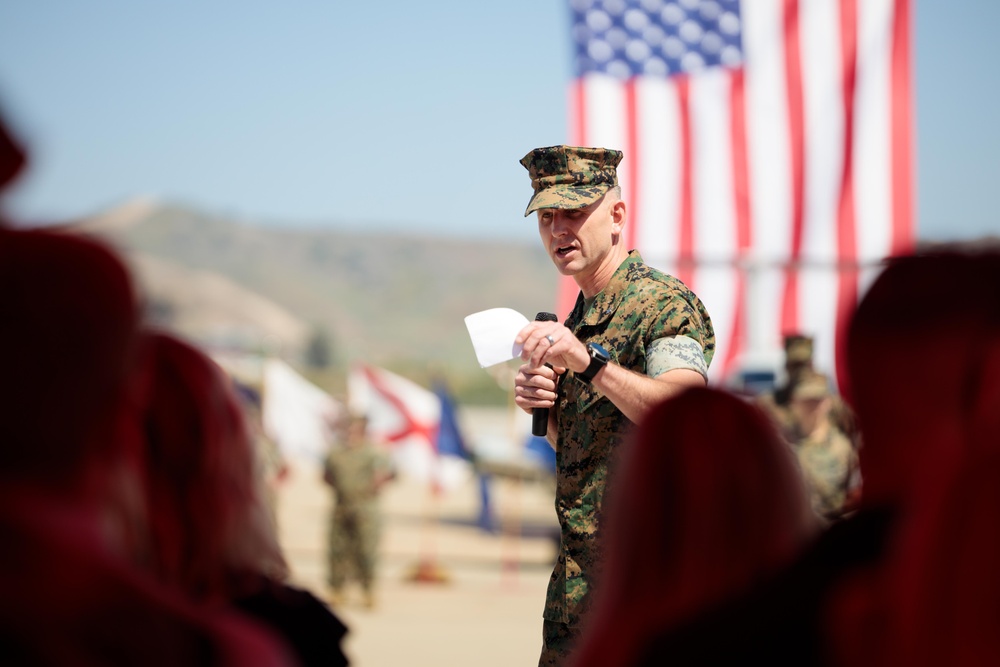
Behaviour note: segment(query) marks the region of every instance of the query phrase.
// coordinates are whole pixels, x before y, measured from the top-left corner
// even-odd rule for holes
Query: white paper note
[[[468,315],[465,320],[480,366],[484,368],[516,358],[521,354],[521,345],[515,344],[516,335],[529,321],[526,317],[513,309],[505,308],[494,308]]]

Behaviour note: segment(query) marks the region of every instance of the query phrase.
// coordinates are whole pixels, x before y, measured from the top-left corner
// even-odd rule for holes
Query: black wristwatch
[[[590,364],[585,371],[576,374],[576,377],[582,381],[589,384],[597,373],[610,362],[610,354],[600,345],[592,342],[585,345],[591,358]]]

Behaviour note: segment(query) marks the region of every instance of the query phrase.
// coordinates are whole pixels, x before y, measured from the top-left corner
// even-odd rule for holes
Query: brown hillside
[[[539,244],[423,236],[415,234],[349,231],[333,228],[293,228],[245,224],[181,207],[134,203],[84,223],[84,227],[107,237],[132,259],[157,316],[192,338],[274,351],[277,341],[284,355],[301,364],[309,337],[326,335],[335,365],[341,367],[356,360],[392,368],[439,369],[450,374],[480,373],[464,323],[465,315],[490,307],[512,307],[531,319],[536,311],[554,308],[557,274]]]

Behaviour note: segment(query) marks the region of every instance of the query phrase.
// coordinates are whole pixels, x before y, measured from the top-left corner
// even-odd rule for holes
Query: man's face
[[[788,361],[786,364],[786,370],[789,382],[793,384],[797,383],[805,376],[812,371],[812,364],[808,361]]]
[[[600,266],[611,250],[613,237],[620,233],[624,218],[624,206],[612,192],[586,207],[577,209],[544,209],[537,211],[540,238],[560,274],[572,276],[585,275],[593,272]]]

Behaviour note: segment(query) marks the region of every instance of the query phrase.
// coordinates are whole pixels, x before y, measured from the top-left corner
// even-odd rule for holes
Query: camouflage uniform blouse
[[[581,602],[602,560],[597,540],[603,499],[613,457],[632,424],[616,406],[590,385],[576,379],[570,371],[560,379],[557,404],[557,475],[556,508],[561,528],[560,553],[548,587],[544,619],[576,625],[584,614]],[[679,335],[690,337],[701,345],[706,365],[710,363],[715,347],[714,331],[708,314],[698,297],[677,279],[645,265],[634,249],[585,313],[582,293],[565,324],[583,343],[596,342],[607,350],[613,363],[640,373],[646,373],[646,351],[655,339]]]

